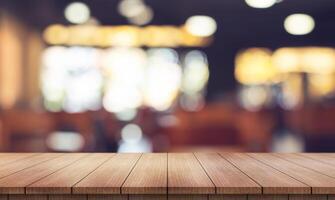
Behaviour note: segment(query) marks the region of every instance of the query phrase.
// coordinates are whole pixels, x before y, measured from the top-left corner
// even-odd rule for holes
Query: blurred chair
[[[245,110],[239,110],[236,114],[235,122],[235,126],[239,132],[242,145],[249,151],[261,152],[265,151],[269,151],[271,148],[271,143],[273,131],[276,124],[276,120],[275,116],[272,111],[266,110],[262,110],[254,112],[249,111]]]
[[[191,112],[179,111],[175,114],[177,121],[176,125],[162,130],[164,132],[168,135],[170,143],[170,151],[175,151],[179,149],[200,149],[204,150],[210,146],[212,150],[225,147],[229,149],[235,149],[240,148],[240,144],[241,144],[238,131],[235,126],[234,120],[236,114],[233,106],[224,104],[210,104],[200,111],[196,112]]]
[[[288,111],[285,113],[286,125],[289,129],[295,133],[300,135],[304,138],[305,142],[305,151],[312,152],[331,152],[335,151],[335,122],[335,106],[310,105],[294,110]]]
[[[54,121],[53,116],[48,113],[42,112],[37,112],[25,110],[5,110],[1,112],[2,126],[3,151],[18,151],[22,152],[31,151],[46,151],[47,149],[46,142],[45,144],[46,139],[51,132],[55,130],[55,125]]]

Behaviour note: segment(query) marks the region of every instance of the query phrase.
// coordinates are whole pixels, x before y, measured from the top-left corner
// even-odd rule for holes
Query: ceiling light
[[[76,24],[80,24],[84,23],[89,20],[90,16],[90,11],[89,7],[85,4],[80,2],[73,2],[66,7],[64,14],[65,14],[65,18],[70,22]]]
[[[217,26],[216,22],[212,17],[206,16],[202,16],[198,15],[200,16],[193,16],[187,19],[186,24],[185,22],[186,30],[193,35],[201,37],[206,37],[210,36],[214,34],[217,28]]]
[[[278,0],[245,0],[246,4],[251,7],[256,8],[268,8],[274,5],[277,1]]]
[[[284,27],[287,32],[293,35],[305,35],[313,31],[314,27],[315,27],[315,23],[314,19],[310,16],[305,14],[294,14],[287,16],[284,22]]]

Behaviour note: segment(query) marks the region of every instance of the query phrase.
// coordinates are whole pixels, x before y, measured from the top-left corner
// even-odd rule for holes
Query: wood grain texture
[[[128,195],[108,195],[102,194],[104,195],[88,195],[88,200],[128,200]]]
[[[48,200],[87,200],[87,195],[48,195]]]
[[[327,195],[290,195],[289,198],[289,200],[327,200]]]
[[[328,195],[328,200],[335,200],[335,195]]]
[[[149,154],[143,154],[132,171],[123,185],[121,189],[123,194],[167,194],[167,153],[157,153],[155,154],[151,153]]]
[[[317,161],[334,166],[335,166],[335,154],[323,153],[300,153],[299,155],[310,158]]]
[[[211,194],[215,193],[215,186],[209,178],[204,170],[193,154],[189,153],[168,153],[168,193],[171,194]]]
[[[335,178],[335,166],[333,166],[329,164],[315,160],[312,159],[308,157],[306,157],[300,154],[273,154],[276,156],[301,166],[318,172],[331,177]]]
[[[0,200],[8,200],[8,195],[0,195]]]
[[[63,154],[53,153],[47,153],[45,154],[39,154],[29,157],[24,158],[16,161],[15,162],[11,162],[7,164],[3,165],[0,166],[0,178],[2,178],[10,175],[20,171],[44,162],[58,157],[62,155]]]
[[[29,195],[15,194],[13,195],[9,195],[9,200],[48,200],[48,196],[46,195]]]
[[[335,179],[317,172],[290,162],[278,157],[273,154],[248,154],[258,160],[282,172],[311,187],[312,187],[312,194],[335,194]]]
[[[209,195],[209,198],[207,199],[212,200],[247,200],[247,195]]]
[[[248,195],[248,200],[288,200],[289,198],[289,196],[287,195]]]
[[[99,167],[103,163],[113,156],[113,154],[101,154],[91,154],[68,166],[42,179],[26,187],[26,193],[29,194],[70,194],[72,186],[73,186],[88,175]]]
[[[195,195],[197,194],[191,194],[189,195],[169,195],[168,198],[170,200],[208,200],[208,195],[199,194]]]
[[[101,166],[78,183],[73,187],[73,193],[78,194],[121,194],[121,188],[122,184],[123,184],[141,155],[142,154],[117,154]]]
[[[11,163],[22,159],[38,155],[38,153],[0,153],[0,166],[4,166],[3,165]]]
[[[216,188],[216,193],[219,194],[258,194],[262,193],[262,188],[256,183],[246,175],[230,163],[224,159],[217,153],[195,153],[195,155],[207,173],[210,178],[213,182]]]
[[[302,183],[279,171],[247,155],[240,153],[221,153],[222,156],[242,171],[259,184],[263,187],[263,193],[266,194],[310,194],[311,192],[310,187]]]
[[[141,194],[137,195],[129,195],[129,200],[166,200],[168,199],[167,195],[162,195],[152,194],[154,195],[149,194],[143,195],[145,194]]]
[[[51,160],[49,160],[29,168],[23,170],[8,176],[0,179],[0,193],[11,194],[25,194],[25,187],[37,181],[42,178],[47,176],[64,167],[76,161],[80,158],[89,154],[66,154]]]

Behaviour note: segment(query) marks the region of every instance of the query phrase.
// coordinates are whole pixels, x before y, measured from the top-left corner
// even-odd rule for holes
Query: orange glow
[[[13,106],[16,102],[19,97],[21,86],[22,77],[21,76],[22,56],[22,47],[20,44],[20,35],[17,33],[21,33],[20,26],[11,18],[7,16],[0,21],[0,84],[0,103],[3,108],[8,108]]]
[[[95,46],[101,47],[120,46],[130,46],[135,47],[139,46],[158,47],[198,46],[206,46],[211,42],[210,37],[201,37],[192,35],[186,31],[185,27],[167,26],[149,26],[145,27],[131,26],[126,25],[122,26],[100,26],[86,25],[66,26],[54,24],[46,28],[44,32],[44,40],[48,43],[54,45],[72,45]]]
[[[253,48],[247,50],[243,52],[238,55],[236,61],[235,76],[238,81],[243,84],[260,84],[267,83],[275,79],[277,75],[277,69],[272,66],[271,59],[271,51],[266,49],[258,48]]]

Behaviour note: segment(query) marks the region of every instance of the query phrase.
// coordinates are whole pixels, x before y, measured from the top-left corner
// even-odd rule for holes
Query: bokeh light
[[[187,19],[185,25],[188,32],[196,36],[205,37],[211,36],[212,35],[216,32],[217,28],[217,26],[216,22],[212,17],[208,16],[200,15],[196,15],[198,16],[193,16]]]
[[[313,30],[315,26],[315,22],[313,18],[309,15],[305,14],[293,14],[286,17],[286,18],[284,22],[284,27],[287,32],[293,35],[304,35],[308,34],[313,31]]]
[[[278,1],[276,0],[245,0],[246,4],[251,7],[256,8],[260,8],[262,9],[271,7]]]
[[[90,18],[90,11],[89,7],[85,4],[81,2],[73,2],[66,7],[64,13],[65,16],[68,21],[74,24],[81,24],[87,22]]]

